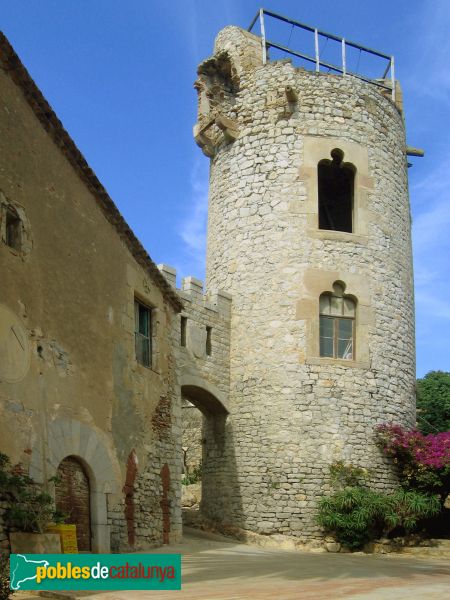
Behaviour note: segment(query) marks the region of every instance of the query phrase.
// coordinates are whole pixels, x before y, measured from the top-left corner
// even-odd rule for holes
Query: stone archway
[[[180,379],[180,384],[182,395],[187,398],[197,406],[202,412],[206,412],[210,414],[220,414],[225,416],[229,413],[228,402],[223,393],[214,385],[200,377],[191,375],[185,375]]]
[[[57,470],[61,462],[68,456],[72,456],[82,461],[83,467],[89,479],[90,491],[90,508],[92,543],[92,552],[105,553],[110,552],[110,528],[108,524],[107,505],[108,496],[114,494],[120,494],[121,471],[118,462],[108,440],[108,436],[102,431],[75,420],[61,418],[47,423],[47,437],[36,444],[33,448],[29,472],[30,476],[37,482],[47,486],[49,479],[57,475]]]
[[[212,385],[198,377],[189,376],[182,379],[181,386],[181,395],[184,401],[182,411],[186,414],[182,417],[183,425],[183,458],[189,462],[191,457],[187,457],[190,447],[194,448],[196,465],[199,461],[199,447],[201,459],[201,492],[200,513],[206,517],[217,518],[217,512],[218,496],[223,485],[224,467],[225,427],[228,410],[222,393]],[[189,416],[190,426],[197,429],[193,431],[187,431],[186,426],[187,420],[186,415],[194,410],[198,417]],[[189,511],[184,511],[184,517],[195,518]],[[198,494],[199,490],[194,488],[194,496]],[[190,521],[185,521],[186,525]]]
[[[78,551],[91,552],[91,510],[90,506],[91,498],[90,484],[88,475],[81,461],[76,456],[68,456],[62,460],[57,469],[57,480],[55,484],[55,503],[57,510],[66,515],[66,522],[72,524],[76,524]]]

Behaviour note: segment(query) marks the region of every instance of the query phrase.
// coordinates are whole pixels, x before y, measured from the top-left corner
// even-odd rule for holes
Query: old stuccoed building
[[[144,250],[6,40],[0,36],[0,165],[0,270],[0,450],[55,496],[58,507],[77,525],[79,550],[105,552],[178,540],[181,534],[180,488],[181,464],[180,398],[171,333],[183,304]],[[0,548],[9,549],[1,518],[4,506],[0,501]],[[56,488],[49,478],[60,477]]]
[[[62,480],[52,491],[67,510],[80,505],[80,543],[90,550],[117,550],[177,540],[181,533],[181,472],[202,461],[202,516],[210,522],[267,535],[285,534],[301,542],[319,542],[324,537],[315,520],[318,498],[329,490],[329,465],[337,459],[370,468],[373,487],[390,490],[396,481],[375,444],[374,425],[391,420],[408,426],[415,423],[414,307],[405,132],[399,86],[338,75],[294,67],[290,60],[268,60],[262,38],[236,27],[227,27],[217,36],[214,54],[197,69],[198,121],[194,129],[195,140],[211,162],[206,287],[194,277],[184,277],[181,289],[176,290],[176,272],[169,265],[154,266],[5,39],[0,38],[1,82],[0,258],[3,284],[0,288],[0,448],[44,485],[56,473]],[[0,502],[0,545],[7,547],[6,533],[1,531]]]

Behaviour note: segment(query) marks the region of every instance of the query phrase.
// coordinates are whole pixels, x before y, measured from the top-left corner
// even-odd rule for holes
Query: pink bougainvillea
[[[383,424],[376,427],[376,431],[378,435],[378,442],[385,454],[393,458],[394,462],[398,465],[402,482],[409,486],[432,490],[440,489],[442,493],[448,488],[450,472],[450,432],[425,435],[416,430],[407,430],[397,424]]]

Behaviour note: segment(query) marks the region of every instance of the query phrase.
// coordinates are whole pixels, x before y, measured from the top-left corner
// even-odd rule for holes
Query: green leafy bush
[[[390,495],[370,489],[360,482],[367,477],[367,472],[363,469],[339,462],[331,465],[330,469],[333,483],[342,487],[330,496],[322,498],[319,503],[318,523],[333,534],[337,541],[350,549],[355,550],[361,548],[364,544],[381,536],[386,535],[394,529],[400,527],[409,532],[415,528],[420,520],[438,514],[440,510],[440,501],[438,496],[427,495],[416,491],[400,489]],[[353,485],[345,485],[349,480]]]
[[[9,557],[4,554],[0,554],[0,600],[7,600],[11,597],[14,592],[10,590],[9,565]]]
[[[50,522],[63,522],[65,515],[55,510],[53,499],[50,495],[42,491],[41,487],[19,469],[12,469],[8,457],[0,452],[0,497],[8,502],[9,506],[4,515],[6,525],[8,529],[15,529],[22,532],[43,533]]]
[[[357,467],[351,464],[346,464],[342,461],[337,461],[330,465],[330,476],[332,484],[337,487],[357,486],[366,481],[369,476],[369,471],[366,469],[361,467]]]
[[[418,411],[417,420],[420,431],[425,434],[444,432],[450,430],[450,373],[441,371],[431,371],[422,379],[417,379],[417,405]]]
[[[189,485],[197,483],[201,481],[202,477],[202,466],[201,464],[193,468],[192,472],[188,473],[186,473],[182,479],[182,485]]]

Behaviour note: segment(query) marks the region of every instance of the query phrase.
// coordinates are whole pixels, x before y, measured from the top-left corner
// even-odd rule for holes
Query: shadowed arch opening
[[[208,383],[202,381],[192,380],[186,382],[181,386],[182,402],[182,418],[183,434],[182,438],[183,460],[182,498],[184,523],[189,524],[191,519],[196,519],[195,515],[200,513],[206,517],[216,513],[217,497],[218,491],[224,486],[222,481],[225,441],[226,420],[228,412],[222,398],[218,398],[221,393]]]
[[[318,208],[320,229],[341,231],[351,233],[353,232],[354,188],[354,184],[356,169],[351,163],[343,162],[344,154],[342,150],[336,148],[331,151],[331,160],[327,159],[321,160],[318,164],[318,196],[319,204]]]

